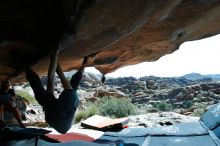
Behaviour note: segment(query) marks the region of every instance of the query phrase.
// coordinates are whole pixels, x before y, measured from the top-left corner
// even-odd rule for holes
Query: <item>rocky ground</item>
[[[118,90],[124,92],[132,99],[132,103],[140,107],[147,112],[154,112],[162,110],[169,111],[173,111],[181,114],[201,116],[209,106],[219,102],[220,96],[220,83],[212,80],[211,78],[206,78],[194,80],[190,80],[185,78],[162,78],[151,76],[149,77],[144,77],[137,79],[131,77],[127,78],[111,79],[107,81],[107,84],[113,88],[116,86]],[[158,105],[167,107],[168,108],[157,109]]]
[[[159,112],[157,113],[151,113],[139,115],[129,116],[130,122],[128,124],[129,127],[158,127],[172,125],[178,124],[180,123],[191,122],[199,120],[199,117],[187,116],[183,115],[173,112]]]
[[[208,107],[218,102],[220,98],[220,83],[215,81],[210,78],[197,79],[195,80],[183,78],[161,78],[152,76],[139,78],[140,79],[130,77],[111,79],[107,79],[105,86],[100,81],[100,77],[89,73],[86,73],[83,77],[78,93],[81,103],[79,109],[85,108],[90,103],[97,101],[106,96],[110,96],[116,98],[130,98],[132,102],[137,108],[139,115],[130,116],[129,127],[138,127],[140,126],[144,127],[159,126],[170,125],[185,122],[198,120],[198,117],[202,115],[206,111]],[[26,100],[21,109],[23,113],[24,121],[27,125],[31,125],[43,127],[48,126],[44,120],[44,115],[41,107],[34,102],[33,99]],[[33,92],[27,82],[19,85],[14,86],[14,88],[19,95],[28,97],[26,94],[33,96]],[[55,94],[58,95],[62,91],[62,87],[58,78],[55,81],[56,85]],[[45,84],[47,80],[44,76],[41,81]],[[79,127],[79,123],[74,126]]]

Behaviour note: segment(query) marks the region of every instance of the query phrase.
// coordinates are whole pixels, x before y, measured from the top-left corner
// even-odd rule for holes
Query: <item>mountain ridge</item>
[[[193,73],[186,74],[182,76],[182,77],[193,80],[201,79],[206,78],[210,78],[215,81],[216,81],[220,80],[220,74],[208,74],[204,75],[197,73],[191,72]]]

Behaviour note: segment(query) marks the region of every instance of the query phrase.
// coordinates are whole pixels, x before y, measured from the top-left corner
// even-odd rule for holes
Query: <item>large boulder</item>
[[[23,69],[27,66],[32,66],[40,74],[45,74],[48,69],[49,55],[50,50],[57,48],[60,41],[62,49],[59,58],[60,63],[65,71],[80,67],[83,56],[90,55],[88,66],[93,66],[103,73],[109,73],[123,66],[135,64],[146,61],[154,61],[167,54],[174,52],[184,42],[212,36],[220,32],[220,1],[216,0],[185,0],[165,1],[157,0],[153,1],[145,0],[116,0],[112,1],[100,0],[36,0],[32,1],[28,0],[9,0],[0,2],[0,80],[9,79],[16,81],[20,81],[24,79]]]

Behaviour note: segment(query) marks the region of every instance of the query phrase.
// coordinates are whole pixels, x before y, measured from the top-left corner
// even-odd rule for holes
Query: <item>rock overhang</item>
[[[27,66],[31,66],[40,74],[46,74],[48,69],[49,59],[49,52],[61,43],[62,50],[59,57],[59,61],[64,70],[78,69],[84,56],[90,55],[88,66],[95,67],[104,74],[111,72],[121,67],[147,61],[154,61],[158,59],[162,56],[173,52],[178,49],[183,42],[199,39],[220,33],[220,1],[216,0],[204,1],[206,0],[177,0],[173,1],[169,0],[165,1],[155,0],[157,1],[147,0],[119,0],[115,1],[93,0],[43,0],[33,1],[23,0],[19,1],[11,0],[1,2],[0,10],[0,80],[10,79],[16,81],[20,81],[24,79],[23,69]]]

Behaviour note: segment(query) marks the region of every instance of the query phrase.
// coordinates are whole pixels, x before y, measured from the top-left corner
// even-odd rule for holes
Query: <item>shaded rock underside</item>
[[[14,81],[20,81],[24,80],[24,75],[23,70],[26,66],[30,66],[41,75],[47,73],[49,58],[49,51],[58,47],[60,43],[62,48],[59,58],[59,62],[65,71],[79,68],[84,56],[90,55],[88,66],[94,66],[100,71],[105,74],[113,71],[121,67],[146,61],[154,61],[158,59],[162,56],[173,52],[179,48],[180,44],[187,41],[194,40],[214,35],[220,32],[220,0],[167,0],[163,1],[159,0],[116,0],[112,1],[98,0],[35,0],[31,1],[27,0],[8,0],[0,3],[0,80],[11,79]]]

